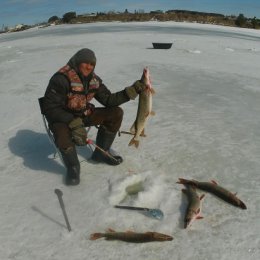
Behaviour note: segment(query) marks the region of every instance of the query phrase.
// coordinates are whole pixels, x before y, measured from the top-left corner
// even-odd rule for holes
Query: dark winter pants
[[[91,126],[104,126],[104,127],[107,131],[116,133],[120,128],[122,122],[123,116],[123,110],[119,107],[114,107],[110,108],[95,108],[94,112],[91,115],[87,117],[85,121],[85,125],[86,127]],[[57,147],[61,150],[66,151],[69,147],[73,147],[75,145],[71,137],[71,132],[67,124],[63,123],[53,123],[50,127],[52,132],[53,132]]]

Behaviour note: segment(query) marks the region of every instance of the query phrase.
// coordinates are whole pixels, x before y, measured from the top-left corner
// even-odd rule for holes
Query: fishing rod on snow
[[[86,141],[86,142],[88,145],[92,145],[99,150],[105,155],[107,156],[111,159],[117,162],[119,161],[111,155],[108,151],[106,151],[97,145],[95,144],[93,140],[87,138]]]

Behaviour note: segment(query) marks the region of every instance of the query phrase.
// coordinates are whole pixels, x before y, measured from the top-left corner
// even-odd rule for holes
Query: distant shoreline
[[[63,24],[43,26],[38,26],[32,27],[27,30],[20,31],[22,37],[23,33],[28,36],[30,32],[34,33],[44,31],[42,32],[50,33],[53,31],[59,31],[66,28],[70,30],[71,33],[75,32],[77,34],[78,30],[83,30],[81,29],[86,28],[88,33],[90,33],[97,28],[101,28],[101,31],[106,30],[105,28],[112,28],[112,31],[117,31],[116,27],[117,28],[125,28],[126,32],[130,28],[136,28],[137,32],[141,28],[145,29],[146,27],[150,29],[154,27],[161,28],[170,28],[179,30],[183,28],[185,30],[192,30],[190,33],[197,30],[217,32],[232,33],[244,35],[251,37],[256,37],[257,40],[260,40],[260,30],[256,30],[251,28],[245,28],[226,26],[214,24],[204,24],[196,22],[180,22],[170,21],[162,22],[158,21],[136,22],[129,22],[111,21],[109,22],[104,22],[82,23],[77,23]],[[9,38],[9,35],[11,38],[15,37],[16,39],[16,34],[7,32],[0,34],[0,41]],[[18,33],[17,35],[18,39],[19,37]]]
[[[165,22],[169,21],[176,22],[184,22],[206,24],[219,25],[223,26],[244,28],[255,29],[260,29],[260,19],[255,18],[248,18],[241,14],[237,16],[232,15],[228,16],[216,13],[209,13],[192,11],[182,10],[171,10],[164,12],[159,10],[148,13],[128,13],[127,10],[123,13],[113,12],[105,13],[101,13],[83,14],[77,15],[76,12],[69,12],[64,14],[62,18],[55,16],[50,17],[48,21],[38,24],[32,26],[20,24],[13,28],[0,31],[0,33],[7,32],[14,32],[26,30],[34,27],[38,27],[42,28],[47,27],[51,25],[70,24],[82,24],[86,23],[107,22],[145,22],[152,21]]]

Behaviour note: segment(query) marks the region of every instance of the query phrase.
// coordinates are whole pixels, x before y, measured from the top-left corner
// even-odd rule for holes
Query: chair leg
[[[65,166],[66,166],[64,162],[63,157],[60,151],[57,147],[55,143],[55,140],[53,135],[49,127],[48,126],[47,120],[46,119],[44,115],[42,115],[42,117],[46,132],[47,132],[48,138],[50,142],[53,146],[55,150],[54,154],[53,159],[56,159],[58,154],[58,156],[63,164]],[[93,152],[94,151],[91,145],[89,143],[88,146],[91,150],[93,154]],[[91,129],[91,127],[87,127],[86,132],[87,130],[87,135]]]

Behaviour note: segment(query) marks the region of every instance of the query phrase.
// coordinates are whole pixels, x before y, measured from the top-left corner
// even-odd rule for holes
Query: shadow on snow
[[[65,169],[58,155],[58,153],[54,159],[55,148],[50,142],[46,133],[38,133],[31,130],[26,129],[24,130],[19,130],[14,137],[10,138],[9,142],[8,144],[11,152],[17,156],[23,158],[25,166],[31,169],[44,171],[52,173],[61,174],[65,174]],[[92,156],[92,150],[87,146],[82,147],[77,147],[77,154],[78,152],[80,162],[87,160]]]

